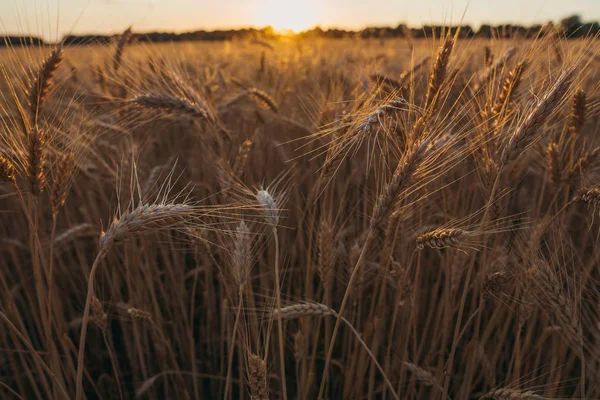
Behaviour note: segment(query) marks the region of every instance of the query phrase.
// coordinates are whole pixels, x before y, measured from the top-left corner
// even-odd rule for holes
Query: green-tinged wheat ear
[[[41,111],[46,100],[55,75],[63,58],[62,46],[59,46],[53,49],[50,54],[43,62],[39,68],[36,75],[30,84],[27,91],[31,114],[35,122],[37,117]]]

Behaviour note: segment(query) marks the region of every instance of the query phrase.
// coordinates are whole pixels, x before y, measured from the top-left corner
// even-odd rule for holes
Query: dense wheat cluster
[[[600,398],[600,256],[598,214],[600,199],[600,106],[599,45],[596,38],[565,40],[552,33],[533,39],[464,39],[453,29],[441,37],[420,40],[298,39],[181,43],[176,45],[135,43],[130,28],[110,46],[7,47],[0,52],[0,355],[0,397],[38,399],[507,399]]]

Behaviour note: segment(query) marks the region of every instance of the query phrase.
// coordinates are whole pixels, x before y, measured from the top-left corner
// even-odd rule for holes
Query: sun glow
[[[278,30],[299,32],[312,27],[318,23],[322,10],[322,2],[319,0],[307,0],[303,1],[293,0],[261,0],[255,9],[253,21],[257,26],[264,26],[269,25]]]

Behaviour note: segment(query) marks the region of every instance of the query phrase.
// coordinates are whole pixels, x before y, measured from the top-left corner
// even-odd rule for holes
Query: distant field
[[[600,398],[600,233],[598,222],[600,155],[600,45],[596,38],[566,41],[549,34],[538,40],[436,39],[246,40],[168,44],[130,43],[128,31],[112,46],[7,48],[0,50],[0,251],[0,397],[31,399],[217,399],[482,399]]]

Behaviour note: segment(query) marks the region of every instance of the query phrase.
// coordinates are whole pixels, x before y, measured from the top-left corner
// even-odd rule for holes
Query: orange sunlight
[[[257,26],[262,26],[269,25],[282,32],[289,31],[299,32],[310,28],[319,23],[319,20],[322,15],[323,7],[323,2],[316,0],[307,0],[303,1],[291,0],[260,0],[256,6],[252,18],[252,22]]]

